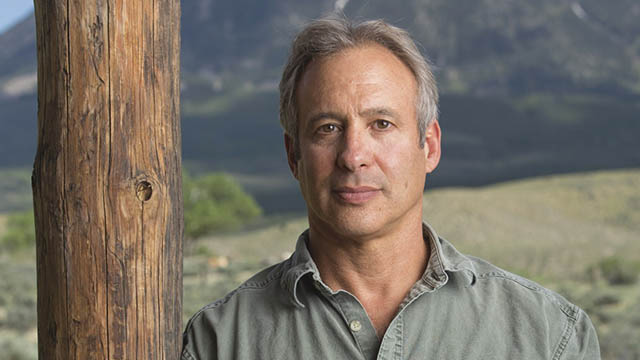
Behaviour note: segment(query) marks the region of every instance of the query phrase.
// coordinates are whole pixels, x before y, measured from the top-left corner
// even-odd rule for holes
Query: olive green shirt
[[[594,327],[586,314],[561,296],[533,282],[503,270],[482,260],[459,253],[451,244],[437,236],[429,226],[424,225],[424,241],[429,241],[432,249],[426,270],[407,295],[383,337],[379,339],[366,311],[356,297],[343,290],[333,291],[323,283],[307,248],[308,230],[299,237],[295,252],[290,258],[259,273],[222,299],[206,306],[193,316],[185,330],[182,360],[231,359],[600,359],[599,346]]]

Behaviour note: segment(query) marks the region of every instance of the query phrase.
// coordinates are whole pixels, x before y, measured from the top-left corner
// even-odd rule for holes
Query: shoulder
[[[193,315],[187,326],[187,331],[192,323],[198,319],[211,313],[224,311],[230,308],[237,306],[239,301],[247,300],[251,300],[256,297],[263,301],[264,292],[279,291],[279,286],[282,275],[286,269],[289,261],[289,259],[280,263],[273,265],[262,270],[255,274],[232,291],[227,294],[222,298],[216,300],[206,305]]]
[[[256,320],[286,301],[286,297],[280,285],[281,278],[288,266],[289,259],[269,267],[259,272],[222,298],[215,301],[203,307],[191,317],[186,326],[183,336],[183,358],[192,359],[188,356],[199,359],[204,358],[204,354],[217,354],[220,342],[226,343],[234,340],[223,337],[228,337],[254,325]],[[225,334],[220,334],[216,329],[225,329]]]
[[[439,238],[445,271],[455,279],[463,276],[465,281],[458,282],[478,294],[475,295],[487,297],[496,301],[507,297],[512,301],[529,303],[533,306],[548,305],[571,316],[577,312],[579,308],[559,294],[533,281],[503,269],[481,258],[460,253],[452,244],[443,238]]]
[[[485,260],[471,256],[467,256],[472,265],[475,270],[475,280],[476,284],[486,295],[498,298],[508,297],[511,303],[515,302],[520,305],[529,305],[524,308],[532,307],[532,310],[538,310],[561,311],[566,317],[575,318],[580,311],[578,307],[556,292],[545,287],[536,282],[498,267]]]
[[[531,280],[505,270],[479,258],[465,255],[468,261],[467,266],[472,270],[474,277],[472,284],[466,288],[478,302],[482,303],[487,314],[491,314],[492,321],[523,333],[539,342],[545,338],[549,341],[554,359],[576,358],[593,359],[599,359],[599,347],[594,326],[588,316],[581,308],[569,301],[561,295]]]

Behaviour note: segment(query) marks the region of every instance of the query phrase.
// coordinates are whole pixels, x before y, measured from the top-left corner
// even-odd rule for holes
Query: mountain
[[[633,134],[639,134],[640,79],[640,4],[635,0],[600,1],[596,0],[539,0],[531,3],[506,0],[411,0],[400,3],[380,0],[283,0],[273,1],[245,0],[230,2],[207,0],[182,1],[182,77],[183,155],[186,165],[194,170],[224,170],[234,173],[268,210],[286,210],[302,206],[286,164],[277,114],[278,99],[277,84],[292,36],[309,20],[338,10],[355,19],[383,18],[408,30],[433,64],[442,96],[440,119],[444,138],[444,154],[440,168],[427,180],[432,186],[453,185],[478,185],[511,179],[555,173],[640,166],[640,145]],[[36,140],[35,57],[35,27],[32,15],[0,36],[0,167],[30,167],[34,157]]]
[[[593,91],[609,93],[640,93],[640,5],[636,0],[617,0],[604,3],[597,0],[516,2],[507,0],[415,0],[398,3],[378,0],[322,1],[279,1],[266,3],[258,1],[222,2],[200,0],[183,3],[183,60],[187,73],[210,72],[219,75],[233,73],[232,79],[247,70],[254,81],[257,72],[265,80],[275,81],[284,60],[292,34],[308,20],[330,11],[342,3],[347,16],[357,19],[383,18],[408,30],[420,44],[437,69],[440,86],[445,92],[497,95],[523,94],[533,91]]]

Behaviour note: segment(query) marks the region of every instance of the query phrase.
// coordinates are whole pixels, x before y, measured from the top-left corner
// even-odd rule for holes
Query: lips
[[[381,189],[373,187],[365,186],[360,186],[356,187],[338,187],[333,190],[334,194],[341,200],[344,202],[352,204],[361,204],[367,202],[375,197],[381,193]]]

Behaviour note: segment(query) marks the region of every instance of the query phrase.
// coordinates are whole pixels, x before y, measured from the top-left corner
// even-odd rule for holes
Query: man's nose
[[[339,166],[351,172],[354,172],[367,167],[370,166],[372,160],[371,141],[370,137],[366,129],[359,129],[353,126],[347,128],[343,134],[337,159]]]

